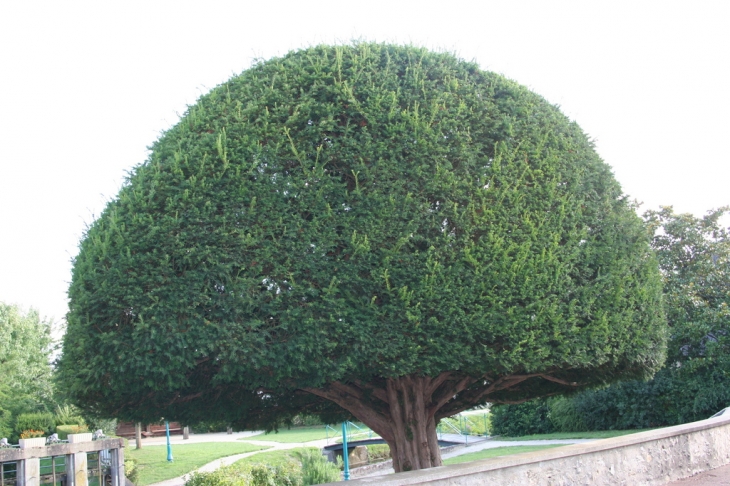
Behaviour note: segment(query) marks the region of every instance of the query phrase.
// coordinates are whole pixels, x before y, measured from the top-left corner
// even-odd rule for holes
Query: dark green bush
[[[117,423],[117,419],[107,419],[93,418],[88,421],[88,425],[89,431],[94,432],[97,430],[101,429],[106,436],[114,436],[116,432]]]
[[[319,450],[313,449],[305,449],[298,454],[302,466],[302,481],[304,486],[314,485],[331,482],[340,481],[341,477],[340,469],[339,465],[329,462],[322,454]]]
[[[308,426],[325,425],[320,417],[311,415],[300,414],[293,417],[291,425],[294,426]]]
[[[588,430],[584,420],[583,414],[578,410],[573,399],[564,397],[560,397],[548,401],[549,413],[549,420],[555,432],[580,432]]]
[[[56,406],[56,411],[54,415],[54,421],[56,426],[63,425],[86,425],[86,421],[81,414],[81,412],[75,407],[71,405]]]
[[[132,483],[136,485],[139,478],[139,474],[138,461],[132,458],[126,458],[124,462],[125,470],[125,475],[128,480]]]
[[[549,419],[549,409],[546,399],[538,399],[515,405],[509,404],[503,404],[495,405],[491,410],[491,435],[514,436],[521,436],[535,434],[549,433],[553,431],[552,425]]]
[[[185,486],[303,486],[301,472],[299,465],[292,462],[288,462],[277,466],[271,466],[260,464],[239,468],[230,466],[221,468],[212,472],[194,472],[185,483]]]
[[[14,432],[19,435],[22,431],[29,430],[40,430],[47,434],[53,433],[55,426],[55,422],[53,414],[49,413],[25,413],[17,416]]]
[[[639,381],[635,380],[618,383],[603,389],[583,392],[569,398],[574,413],[580,416],[583,424],[587,430],[620,430],[657,427],[681,423],[680,419],[682,414],[677,407],[681,406],[677,396],[683,384],[672,380],[666,369],[661,371],[651,381]],[[553,422],[569,421],[569,418],[561,419],[559,415],[552,417]],[[556,414],[558,410],[551,410],[552,415]],[[700,418],[708,418],[709,414]]]
[[[382,462],[391,458],[390,449],[387,444],[376,444],[367,446],[368,452],[369,461],[372,465],[372,463]]]

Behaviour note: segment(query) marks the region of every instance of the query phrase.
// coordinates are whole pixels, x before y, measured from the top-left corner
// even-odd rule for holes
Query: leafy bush
[[[124,462],[125,472],[126,477],[131,483],[136,484],[139,479],[139,475],[138,460],[131,458],[126,458]]]
[[[227,421],[202,421],[193,423],[189,425],[190,429],[195,433],[205,433],[222,432],[226,432],[229,425]]]
[[[89,431],[95,431],[100,429],[108,436],[112,436],[116,434],[117,423],[117,419],[100,419],[97,418],[89,420],[88,425]]]
[[[50,435],[53,431],[55,427],[55,423],[54,416],[50,413],[26,413],[18,415],[15,427],[15,432],[19,434],[24,431],[31,430],[39,430]]]
[[[515,405],[509,404],[503,404],[495,405],[491,410],[492,428],[491,432],[493,435],[518,436],[546,433],[553,432],[553,427],[549,419],[549,409],[546,399],[538,399]]]
[[[310,426],[325,425],[320,417],[312,415],[307,415],[299,414],[292,418],[291,425],[294,426]]]
[[[372,463],[382,462],[391,458],[390,449],[387,444],[376,444],[367,446],[368,452],[369,462]]]
[[[673,390],[674,386],[682,387],[681,383],[673,383],[665,369],[656,374],[654,379],[647,382],[634,380],[618,383],[603,389],[586,391],[569,398],[571,406],[580,417],[587,430],[620,430],[655,427],[679,423],[679,417],[676,408],[676,394]],[[561,422],[559,413],[552,421]],[[552,410],[553,415],[559,410]]]
[[[85,425],[58,425],[55,430],[60,440],[67,440],[69,434],[74,434],[85,433],[89,432],[89,428]]]
[[[303,486],[300,467],[293,462],[288,462],[275,466],[259,464],[250,465],[243,468],[230,466],[219,469],[213,472],[194,472],[185,483],[185,486]]]
[[[193,472],[184,484],[187,486],[246,486],[250,483],[242,474],[237,477],[231,475],[224,467],[220,469],[212,472]]]
[[[560,397],[549,401],[549,419],[554,430],[558,432],[581,432],[589,430],[585,423],[583,415],[576,405],[572,398]]]
[[[302,478],[304,486],[340,481],[341,478],[340,465],[329,462],[318,450],[307,449],[299,453],[299,458],[302,465]]]
[[[55,426],[64,425],[86,425],[86,422],[78,409],[72,405],[58,405],[54,416]]]

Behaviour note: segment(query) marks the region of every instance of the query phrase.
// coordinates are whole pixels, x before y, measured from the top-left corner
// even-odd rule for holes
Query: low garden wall
[[[730,415],[725,415],[697,422],[586,443],[570,445],[557,448],[391,475],[357,479],[346,482],[350,486],[373,484],[388,486],[418,484],[460,486],[490,484],[524,486],[553,485],[632,485],[658,486],[730,463]]]

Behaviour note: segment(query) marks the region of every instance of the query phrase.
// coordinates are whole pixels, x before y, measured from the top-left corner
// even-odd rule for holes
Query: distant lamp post
[[[166,419],[165,422],[166,429],[167,449],[167,461],[169,462],[173,462],[173,457],[171,447],[170,438],[169,423]]]
[[[347,422],[342,422],[343,446],[343,456],[344,476],[344,480],[348,481],[350,477],[349,464],[348,450],[347,439]]]

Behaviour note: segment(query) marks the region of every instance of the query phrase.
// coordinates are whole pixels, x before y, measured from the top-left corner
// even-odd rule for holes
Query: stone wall
[[[658,486],[730,463],[730,416],[726,415],[717,418],[587,443],[571,445],[557,448],[386,476],[364,478],[348,481],[348,486],[371,484],[387,486],[423,484],[437,486],[458,486],[493,484],[515,486],[619,485]]]

